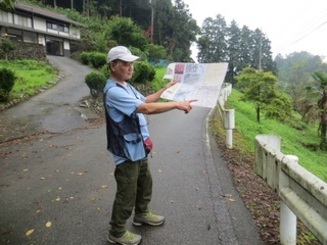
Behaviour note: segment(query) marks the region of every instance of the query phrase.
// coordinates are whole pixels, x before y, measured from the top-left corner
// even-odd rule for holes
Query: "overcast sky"
[[[193,18],[197,20],[197,24],[201,27],[204,19],[208,17],[216,18],[218,14],[222,15],[225,19],[228,25],[234,19],[240,28],[244,25],[248,26],[253,32],[257,27],[262,31],[271,42],[273,58],[279,53],[286,55],[295,52],[306,51],[314,55],[318,55],[327,57],[327,0],[299,0],[295,1],[287,0],[276,0],[272,1],[256,0],[190,0],[184,0],[184,3],[188,5]]]

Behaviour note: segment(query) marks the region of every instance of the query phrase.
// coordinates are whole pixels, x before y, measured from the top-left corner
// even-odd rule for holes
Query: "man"
[[[125,46],[117,46],[108,51],[107,60],[111,74],[104,89],[104,99],[106,114],[108,150],[112,153],[116,167],[114,173],[117,186],[116,194],[112,210],[108,240],[110,243],[114,243],[130,245],[135,245],[141,243],[141,236],[130,232],[125,227],[126,220],[131,216],[134,208],[135,215],[133,221],[134,226],[140,226],[144,224],[155,226],[163,225],[165,218],[162,216],[154,214],[149,210],[148,205],[151,200],[152,192],[152,178],[148,165],[147,154],[151,151],[152,145],[149,135],[146,118],[144,114],[149,114],[162,113],[174,109],[178,109],[187,113],[192,109],[191,104],[194,100],[175,102],[156,102],[165,90],[175,84],[174,82],[168,83],[165,87],[154,93],[145,97],[127,82],[133,76],[133,62],[140,57],[134,56]]]

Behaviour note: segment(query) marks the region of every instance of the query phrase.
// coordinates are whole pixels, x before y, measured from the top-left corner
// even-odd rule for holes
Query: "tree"
[[[16,0],[4,0],[0,1],[0,7],[2,6],[8,8],[13,8],[14,6],[14,2],[15,4]]]
[[[183,62],[189,62],[192,60],[190,59],[191,53],[190,48],[192,44],[196,39],[196,36],[199,31],[197,24],[196,26],[196,21],[192,18],[187,7],[189,7],[184,4],[182,0],[175,0],[173,11],[173,17],[174,18],[170,19],[171,25],[171,33],[170,37],[167,41],[168,54],[173,60]]]
[[[184,4],[182,0],[175,0],[175,4],[173,5],[170,0],[152,0],[152,6],[154,9],[153,35],[153,39],[154,43],[162,46],[166,47],[168,51],[168,55],[169,59],[182,62],[191,62],[191,53],[190,49],[192,42],[196,41],[196,36],[199,32],[199,28],[196,24],[196,22],[189,13],[188,6]]]
[[[143,35],[143,30],[141,30],[139,26],[138,26],[129,18],[121,18],[116,16],[116,17],[111,18],[106,27],[107,38],[115,41],[120,45],[127,46],[131,46],[136,47],[143,51],[145,50],[149,41],[146,36]]]
[[[199,51],[198,56],[198,61],[203,63],[218,62],[228,62],[228,54],[227,31],[227,25],[225,20],[223,16],[217,14],[216,19],[208,18],[205,19],[201,30],[200,37],[198,40],[197,45]]]
[[[252,32],[247,26],[243,26],[241,30],[240,43],[240,51],[238,63],[238,67],[236,67],[236,71],[234,72],[238,73],[242,71],[245,67],[247,67],[251,66],[252,62],[252,51],[251,51],[253,46],[252,42]]]
[[[0,40],[0,50],[3,52],[5,60],[8,61],[8,56],[11,51],[15,50],[15,46],[11,40],[7,38]]]
[[[301,115],[301,120],[307,124],[312,123],[313,123],[319,120],[319,113],[317,109],[317,99],[319,98],[320,94],[320,93],[319,89],[316,89],[316,83],[315,81],[311,81],[306,84],[308,85],[295,86],[293,85],[292,91],[296,93],[293,94],[293,99],[297,98],[296,99],[293,103],[296,107],[296,111]]]
[[[257,70],[253,68],[248,67],[243,70],[236,78],[238,82],[239,89],[243,92],[243,99],[247,101],[254,101],[257,118],[257,122],[260,123],[260,113],[261,109],[265,109],[267,117],[276,119],[281,120],[286,120],[289,115],[290,117],[291,108],[291,104],[287,96],[278,91],[276,84],[278,78],[271,73],[273,72],[265,72],[261,70]]]
[[[230,25],[228,29],[228,41],[227,39],[228,47],[228,55],[229,59],[228,64],[228,70],[226,76],[225,81],[234,84],[234,77],[236,73],[237,75],[237,70],[240,66],[239,61],[240,61],[241,47],[241,31],[237,25],[237,23],[233,20]]]
[[[286,56],[285,58],[281,55],[276,55],[275,61],[278,71],[278,76],[279,80],[283,86],[284,91],[291,95],[293,103],[294,109],[302,116],[302,120],[306,123],[311,123],[319,120],[319,114],[316,105],[317,101],[320,97],[320,90],[312,75],[315,71],[327,73],[327,64],[323,62],[323,57],[311,54],[307,52],[295,52]]]
[[[279,80],[298,86],[301,84],[305,84],[312,79],[312,74],[316,71],[327,72],[327,64],[323,62],[323,58],[303,51],[304,52],[294,52],[286,56],[285,58],[281,55],[276,55],[275,61],[278,71],[278,76]]]
[[[320,148],[323,150],[327,150],[327,140],[326,136],[327,128],[327,73],[317,72],[316,71],[313,75],[314,79],[319,83],[319,87],[321,91],[321,97],[318,101],[318,103],[317,103],[320,116],[320,121],[318,131],[320,138],[321,136]]]
[[[234,19],[229,26],[227,24],[225,20],[221,15],[217,15],[215,19],[209,18],[205,19],[197,44],[199,52],[198,57],[199,62],[229,62],[229,68],[225,79],[232,84],[236,83],[234,76],[241,72],[245,67],[251,67],[264,70],[265,71],[271,71],[275,74],[277,74],[277,70],[272,58],[270,42],[259,29],[252,31],[246,26],[244,26],[240,29]]]

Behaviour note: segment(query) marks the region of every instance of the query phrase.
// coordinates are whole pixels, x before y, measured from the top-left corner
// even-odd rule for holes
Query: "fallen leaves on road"
[[[26,236],[30,236],[34,231],[34,229],[32,229],[28,230],[25,234]]]
[[[48,228],[50,228],[52,226],[52,222],[48,221],[45,226]]]

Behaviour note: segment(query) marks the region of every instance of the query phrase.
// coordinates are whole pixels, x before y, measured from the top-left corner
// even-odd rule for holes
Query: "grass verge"
[[[251,103],[242,101],[241,98],[241,93],[234,89],[232,93],[228,99],[228,103],[235,109],[235,121],[236,127],[235,131],[240,133],[244,139],[240,146],[244,151],[252,153],[254,152],[255,137],[260,134],[271,134],[281,136],[281,150],[284,154],[295,155],[299,158],[299,164],[327,183],[327,170],[326,172],[327,164],[327,152],[311,147],[311,146],[320,144],[320,138],[317,133],[317,125],[310,125],[300,130],[278,121],[262,118],[260,125],[256,120],[255,108]]]
[[[20,60],[10,61],[0,60],[0,68],[7,68],[13,71],[17,78],[15,81],[14,87],[10,93],[10,100],[17,100],[25,98],[37,94],[40,90],[49,88],[53,86],[56,82],[55,80],[59,72],[51,66],[51,64],[44,62],[32,60]]]

